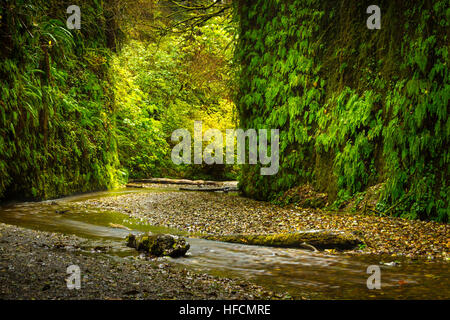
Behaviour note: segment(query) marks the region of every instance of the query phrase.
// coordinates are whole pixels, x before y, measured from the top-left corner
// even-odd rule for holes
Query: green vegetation
[[[81,30],[68,30],[66,26],[68,1],[43,1],[13,0],[0,6],[0,35],[2,39],[0,69],[1,98],[0,121],[0,198],[18,197],[44,199],[74,193],[114,187],[130,178],[168,175],[173,176],[229,178],[233,168],[214,168],[174,167],[170,161],[171,133],[175,128],[185,127],[192,128],[193,119],[203,119],[207,127],[233,127],[232,114],[234,108],[227,85],[231,80],[231,58],[233,51],[230,34],[218,19],[205,26],[197,26],[192,35],[176,34],[162,38],[152,29],[146,30],[144,19],[135,16],[136,11],[145,16],[163,14],[153,1],[114,1],[106,3],[94,0],[83,2]],[[119,20],[123,13],[125,21]]]
[[[98,1],[85,1],[84,24],[80,31],[69,32],[66,28],[68,2],[56,0],[48,1],[39,0],[35,1],[15,0],[0,4],[0,36],[2,40],[0,51],[0,85],[1,89],[0,110],[0,196],[46,198],[94,189],[111,187],[117,184],[118,163],[116,141],[110,132],[114,125],[113,115],[114,109],[113,97],[107,77],[108,61],[114,44],[110,40],[115,32],[105,7]]]
[[[114,187],[130,178],[169,177],[212,179],[234,179],[239,167],[228,165],[174,165],[170,158],[172,147],[178,143],[170,139],[174,129],[187,128],[192,132],[194,120],[203,120],[203,130],[232,128],[238,123],[241,128],[280,128],[280,171],[275,176],[261,176],[258,165],[244,165],[239,175],[242,193],[255,198],[275,201],[292,190],[310,185],[336,208],[351,200],[358,204],[368,187],[382,184],[381,197],[373,210],[379,214],[448,221],[450,192],[449,179],[449,150],[450,124],[448,114],[449,87],[448,66],[450,9],[447,1],[405,1],[400,4],[382,0],[382,30],[368,30],[366,9],[369,4],[354,0],[344,0],[339,6],[332,0],[240,1],[190,1],[186,4],[179,1],[121,0],[105,1],[89,0],[82,3],[82,30],[67,30],[66,25],[68,1],[13,0],[0,4],[0,93],[0,198],[23,197],[41,199],[73,193]]]
[[[170,159],[171,148],[178,142],[171,142],[172,131],[181,128],[187,128],[193,136],[193,120],[203,120],[203,130],[214,128],[223,130],[234,127],[233,118],[234,105],[232,101],[230,85],[232,72],[231,59],[233,55],[232,35],[226,28],[223,18],[218,17],[213,19],[205,26],[193,28],[190,33],[172,33],[160,38],[157,32],[148,31],[144,36],[140,31],[144,29],[143,24],[145,20],[126,30],[126,34],[135,35],[130,36],[126,44],[113,60],[111,71],[117,104],[117,132],[120,162],[132,178],[143,178],[153,176],[163,176],[197,178],[231,179],[235,169],[231,166],[175,166]],[[153,13],[159,8],[153,8]]]
[[[450,11],[447,1],[405,1],[401,3],[382,1],[378,4],[382,9],[382,30],[368,30],[366,26],[366,3],[350,0],[344,1],[337,6],[335,1],[263,1],[248,2],[240,1],[236,7],[240,23],[237,56],[242,66],[239,81],[240,94],[237,103],[242,126],[249,128],[280,127],[280,172],[270,178],[259,176],[256,166],[244,166],[240,183],[245,194],[261,199],[276,199],[285,191],[301,184],[312,183],[317,190],[327,192],[337,205],[370,186],[379,183],[384,183],[384,191],[377,207],[378,212],[415,218],[447,221],[450,215],[449,206],[449,152],[450,124],[448,114],[448,102],[450,95],[448,68],[449,37],[448,32]]]

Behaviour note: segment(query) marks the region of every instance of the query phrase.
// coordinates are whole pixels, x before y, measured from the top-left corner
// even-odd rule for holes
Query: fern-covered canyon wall
[[[69,16],[66,11],[73,2],[56,0],[44,1],[13,0],[4,2],[0,5],[0,165],[0,197],[49,198],[67,194],[111,187],[116,184],[118,161],[115,138],[111,133],[114,127],[114,97],[109,87],[107,74],[109,57],[116,44],[115,24],[111,16],[115,1],[83,1],[82,26],[80,30],[67,30],[66,21]]]
[[[176,18],[162,18],[173,14],[178,9],[169,1],[150,0],[72,1],[50,0],[13,0],[0,2],[0,201],[11,199],[47,199],[75,193],[111,188],[125,183],[129,178],[164,177],[203,179],[234,179],[236,169],[231,166],[178,166],[172,163],[170,149],[176,144],[170,140],[172,132],[180,127],[192,128],[194,120],[203,120],[205,128],[232,128],[234,107],[228,83],[232,81],[231,60],[233,53],[232,33],[224,18],[218,17],[190,32],[166,32],[171,24],[186,18],[187,13],[179,12]],[[66,23],[71,14],[66,11],[73,5],[78,5],[81,13],[80,29],[70,29]]]
[[[317,191],[326,192],[331,200],[344,201],[374,185],[382,183],[383,189],[377,208],[379,212],[416,218],[449,221],[449,147],[450,127],[448,104],[450,93],[448,69],[450,7],[448,1],[376,1],[381,10],[381,30],[369,30],[366,25],[369,2],[352,0],[334,1],[303,0],[275,1],[238,1],[236,8],[240,22],[237,58],[241,65],[237,103],[242,128],[280,128],[280,169],[277,175],[269,177],[260,175],[258,166],[244,166],[240,183],[244,194],[260,199],[276,199],[292,187],[310,183]]]
[[[0,3],[0,199],[21,198],[45,199],[75,193],[114,187],[127,179],[154,176],[212,179],[234,179],[238,167],[175,166],[170,159],[171,133],[178,128],[191,128],[194,120],[202,119],[206,128],[226,129],[235,125],[236,108],[241,128],[280,128],[280,169],[275,176],[261,176],[259,165],[243,165],[240,175],[241,189],[245,195],[258,199],[284,201],[286,192],[300,186],[311,185],[316,191],[327,193],[329,203],[339,207],[347,201],[360,197],[372,186],[381,186],[382,191],[375,209],[378,213],[415,218],[449,221],[449,148],[450,126],[448,104],[450,89],[448,74],[450,1],[377,1],[381,11],[381,29],[369,30],[367,25],[369,1],[343,0],[234,1],[236,19],[232,24],[220,16],[188,32],[167,33],[162,39],[157,31],[186,19],[188,13],[179,13],[173,22],[154,17],[172,16],[168,6],[171,2],[143,0],[82,1],[81,30],[66,30],[67,9],[73,2],[54,0],[11,0]],[[238,36],[234,42],[236,22]]]

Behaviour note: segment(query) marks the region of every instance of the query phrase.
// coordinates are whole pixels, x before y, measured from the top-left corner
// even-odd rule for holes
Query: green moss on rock
[[[134,248],[139,251],[147,253],[154,256],[164,256],[177,257],[184,256],[189,249],[190,245],[184,238],[177,236],[166,234],[149,234],[138,236],[133,235],[135,234],[131,234],[126,237],[127,246]]]

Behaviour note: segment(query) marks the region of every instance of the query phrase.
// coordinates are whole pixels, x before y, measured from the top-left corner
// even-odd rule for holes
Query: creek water
[[[442,261],[411,260],[371,255],[352,255],[341,253],[334,255],[297,249],[287,249],[233,244],[192,238],[188,238],[191,247],[186,257],[174,259],[164,258],[177,265],[216,275],[249,280],[277,292],[287,292],[294,298],[303,297],[317,299],[450,299],[450,263]],[[80,207],[75,202],[84,200],[138,192],[164,192],[169,190],[122,189],[118,190],[92,193],[68,197],[52,201],[16,203],[5,204],[0,207],[0,222],[37,230],[76,235],[88,239],[93,249],[100,245],[108,248],[106,254],[121,258],[128,259],[139,255],[136,251],[125,246],[124,239],[130,232],[138,234],[144,232],[183,234],[183,232],[163,227],[151,226],[140,220],[133,219],[123,213]],[[371,265],[379,265],[381,272],[381,289],[368,290],[366,282],[369,275],[366,268]],[[125,226],[132,231],[114,227],[114,224]],[[395,266],[383,264],[395,261]]]

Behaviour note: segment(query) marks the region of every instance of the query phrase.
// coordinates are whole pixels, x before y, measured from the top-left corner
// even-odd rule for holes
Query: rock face
[[[210,235],[202,237],[206,239],[226,242],[266,246],[293,248],[308,248],[309,245],[320,250],[327,249],[332,249],[345,250],[352,249],[363,243],[363,242],[354,235],[346,232],[331,230],[312,230],[293,233],[288,233],[260,235],[234,234],[236,235]]]
[[[150,234],[138,236],[131,234],[126,238],[127,246],[128,246],[155,256],[164,256],[177,257],[184,256],[189,249],[190,248],[190,244],[186,242],[184,238],[177,236],[166,234]]]

